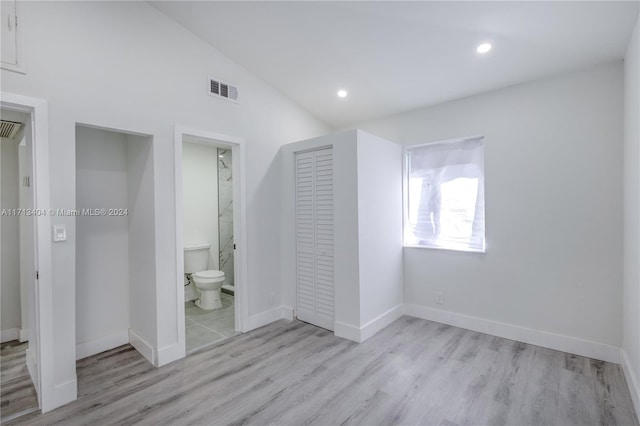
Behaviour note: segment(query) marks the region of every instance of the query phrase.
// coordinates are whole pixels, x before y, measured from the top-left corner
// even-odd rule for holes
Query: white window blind
[[[484,252],[485,245],[484,166],[484,143],[482,137],[435,143],[408,147],[406,151],[406,173],[404,241],[406,246],[414,246],[467,251],[477,251]]]

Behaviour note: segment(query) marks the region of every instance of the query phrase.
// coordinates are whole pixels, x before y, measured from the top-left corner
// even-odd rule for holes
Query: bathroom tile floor
[[[224,293],[221,295],[223,307],[220,309],[208,311],[203,310],[194,305],[193,301],[185,302],[186,350],[189,353],[206,346],[226,339],[237,334],[235,330],[234,296]]]

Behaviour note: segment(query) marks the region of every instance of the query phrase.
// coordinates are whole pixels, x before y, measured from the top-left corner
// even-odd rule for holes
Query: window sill
[[[410,245],[404,244],[402,248],[421,249],[432,250],[452,252],[470,253],[481,254],[486,254],[486,249],[479,250],[471,249],[447,248],[449,247],[434,247],[418,245]]]

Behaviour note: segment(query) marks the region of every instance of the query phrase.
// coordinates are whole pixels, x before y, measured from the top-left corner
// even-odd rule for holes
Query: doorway
[[[2,141],[0,154],[1,164],[0,171],[2,216],[0,220],[2,240],[1,255],[2,272],[1,287],[2,296],[1,331],[0,339],[2,343],[14,340],[24,342],[28,340],[28,281],[34,270],[33,255],[33,216],[30,211],[33,207],[32,199],[33,193],[29,181],[31,174],[28,161],[26,161],[27,149],[31,147],[30,130],[27,124],[30,120],[29,114],[19,112],[2,110],[0,115],[2,119]]]
[[[38,409],[37,393],[30,380],[26,362],[26,352],[28,348],[30,317],[29,294],[30,284],[35,282],[34,234],[35,228],[33,206],[33,189],[31,185],[31,150],[33,145],[31,138],[30,114],[2,109],[1,113],[0,180],[0,192],[2,215],[0,219],[0,234],[1,238],[0,257],[1,277],[0,281],[1,301],[0,335],[2,366],[2,422]]]
[[[246,274],[244,234],[245,225],[244,178],[244,145],[241,139],[196,130],[177,127],[175,137],[176,233],[177,290],[179,338],[183,343],[187,354],[211,345],[246,330],[248,313],[245,281]],[[204,276],[211,277],[210,289],[203,281]]]
[[[85,125],[76,125],[76,209],[72,213],[76,218],[76,358],[81,359],[129,343],[154,364],[152,345],[155,340],[154,319],[156,315],[155,297],[156,277],[153,140],[152,136]]]
[[[18,263],[13,263],[14,268],[18,265],[18,272],[13,273],[13,286],[16,286],[15,277],[22,281],[17,291],[20,295],[20,327],[14,333],[18,339],[28,340],[27,348],[23,356],[29,377],[35,388],[39,407],[44,413],[56,407],[66,395],[56,395],[53,365],[53,322],[52,272],[50,231],[49,164],[47,102],[40,99],[2,92],[0,106],[3,116],[9,119],[13,118],[19,123],[23,118],[24,145],[21,140],[17,146],[17,159],[18,187],[13,186],[12,198],[29,210],[19,215],[17,221],[9,222],[15,241],[16,225],[20,249],[11,255],[18,257]],[[19,160],[22,152],[22,168]]]

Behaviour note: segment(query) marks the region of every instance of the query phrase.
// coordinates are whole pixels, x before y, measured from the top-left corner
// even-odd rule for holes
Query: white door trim
[[[176,282],[177,322],[178,347],[185,348],[185,321],[184,302],[183,225],[183,187],[182,152],[183,136],[190,136],[207,140],[216,141],[229,145],[232,149],[233,191],[233,216],[234,240],[236,247],[234,254],[235,314],[235,329],[244,333],[249,330],[248,299],[247,288],[248,280],[247,269],[246,200],[246,148],[244,139],[197,129],[176,125],[174,136],[174,154],[175,160],[174,167],[176,234]]]
[[[36,340],[37,353],[29,355],[35,357],[36,363],[29,362],[30,367],[29,371],[37,391],[40,408],[44,413],[56,407],[55,382],[54,371],[53,316],[52,256],[50,216],[46,214],[36,215],[35,225],[36,229],[35,253],[39,278],[35,282],[35,306],[29,306],[35,311],[36,325],[30,327],[33,332],[31,338]],[[51,206],[50,201],[50,189],[48,127],[48,106],[46,100],[24,96],[6,92],[2,92],[0,98],[1,107],[8,110],[23,112],[30,114],[30,124],[32,128],[32,153],[34,200],[34,209],[50,210]]]

